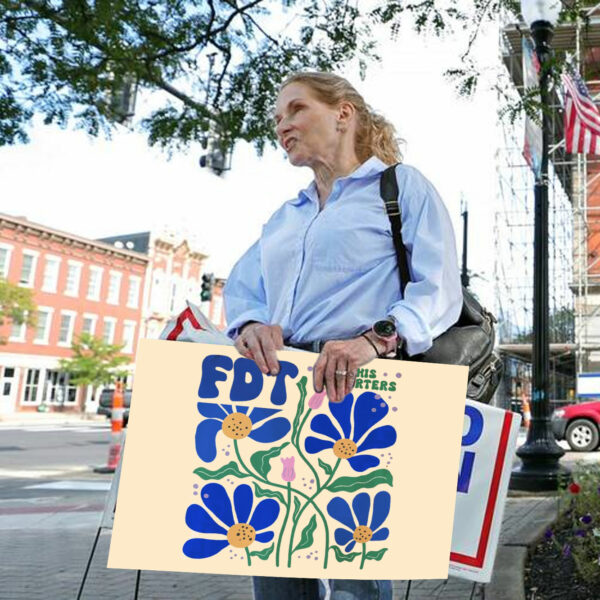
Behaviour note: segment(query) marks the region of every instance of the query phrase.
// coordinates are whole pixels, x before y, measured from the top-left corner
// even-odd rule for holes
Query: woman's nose
[[[290,130],[290,126],[286,119],[281,119],[279,123],[277,124],[276,129],[276,134],[280,141],[280,143],[286,133]]]

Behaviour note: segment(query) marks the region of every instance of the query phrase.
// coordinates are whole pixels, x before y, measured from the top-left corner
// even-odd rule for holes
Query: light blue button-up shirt
[[[395,319],[399,334],[405,338],[410,356],[427,350],[434,339],[457,321],[462,307],[462,295],[454,234],[447,210],[432,184],[415,168],[403,165],[396,167],[404,242],[408,252],[412,281],[407,284],[403,298],[400,288],[397,262],[389,219],[379,192],[380,174],[388,166],[376,157],[371,157],[348,176],[335,180],[330,196],[321,211],[315,182],[277,210],[264,226],[260,238],[235,265],[228,279],[224,292],[229,337],[236,338],[239,327],[250,320],[282,326],[284,339],[293,343],[351,338],[370,328],[375,321],[391,316]]]

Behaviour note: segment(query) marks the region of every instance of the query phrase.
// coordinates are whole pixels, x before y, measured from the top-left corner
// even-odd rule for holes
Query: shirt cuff
[[[425,324],[419,316],[408,307],[400,305],[393,308],[388,314],[394,318],[398,334],[405,340],[405,346],[407,354],[411,356],[424,352],[432,346],[433,341],[430,329]]]
[[[265,310],[255,309],[246,312],[237,317],[232,323],[228,324],[226,335],[233,340],[236,340],[239,334],[239,330],[249,321],[254,321],[267,324],[269,320]]]

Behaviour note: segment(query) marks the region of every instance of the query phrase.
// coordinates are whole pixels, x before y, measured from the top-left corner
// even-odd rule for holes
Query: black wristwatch
[[[391,317],[386,319],[380,320],[374,323],[372,327],[372,331],[374,335],[386,343],[388,347],[387,352],[391,352],[394,350],[400,350],[404,344],[404,339],[398,334],[395,322]]]

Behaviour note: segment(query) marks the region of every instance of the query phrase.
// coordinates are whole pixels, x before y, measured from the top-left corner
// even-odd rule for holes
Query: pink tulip
[[[287,482],[290,482],[294,480],[296,476],[294,466],[295,457],[291,457],[287,458],[281,458],[283,465],[282,479]]]
[[[319,409],[323,402],[324,398],[326,394],[325,388],[321,393],[315,393],[309,401],[308,405],[310,409],[315,410]]]

